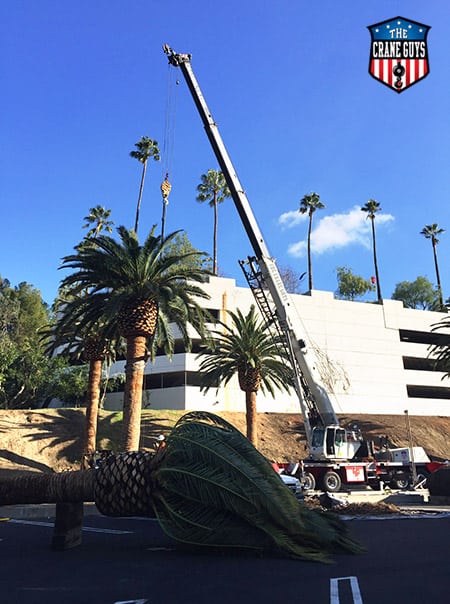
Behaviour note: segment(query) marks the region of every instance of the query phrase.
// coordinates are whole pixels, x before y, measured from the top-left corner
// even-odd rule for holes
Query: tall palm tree
[[[197,187],[198,194],[196,198],[199,203],[209,202],[209,206],[213,208],[214,212],[213,245],[213,274],[217,276],[218,272],[217,263],[217,244],[218,222],[218,205],[231,196],[224,176],[222,172],[211,169],[206,173],[201,175],[201,182]]]
[[[366,204],[360,210],[367,213],[367,218],[371,220],[372,239],[373,247],[374,266],[376,282],[377,294],[377,300],[379,304],[383,304],[379,275],[377,257],[376,241],[375,230],[375,216],[381,209],[380,203],[375,200],[371,199],[366,202]]]
[[[90,213],[82,219],[86,222],[85,223],[82,228],[87,228],[91,227],[87,233],[85,238],[91,238],[95,239],[101,232],[105,231],[112,234],[112,227],[114,223],[109,218],[111,211],[110,209],[105,209],[102,205],[98,205],[90,209]]]
[[[237,373],[240,389],[245,392],[247,437],[256,447],[258,440],[257,429],[257,415],[256,398],[258,390],[266,391],[274,396],[276,389],[288,391],[293,379],[284,349],[279,338],[270,334],[261,318],[256,313],[255,307],[253,304],[245,317],[238,308],[237,312],[228,311],[232,321],[232,327],[219,321],[223,331],[216,330],[212,331],[212,341],[197,356],[203,357],[199,368],[203,382],[201,389],[206,391],[213,386],[217,388],[220,383],[227,384]]]
[[[304,506],[283,484],[268,462],[237,429],[221,418],[206,412],[192,412],[181,417],[166,439],[166,447],[154,455],[144,452],[127,453],[111,458],[98,469],[74,472],[48,473],[24,472],[10,480],[0,482],[0,505],[94,501],[102,514],[109,516],[125,516],[156,517],[165,533],[183,545],[207,548],[236,548],[250,552],[323,562],[329,561],[330,555],[339,552],[356,553],[364,551],[347,533],[346,524],[337,517]]]
[[[140,209],[141,204],[148,161],[151,157],[155,161],[160,161],[160,152],[158,146],[158,142],[144,135],[135,145],[136,149],[130,152],[130,157],[137,159],[142,165],[142,171],[139,192],[136,211],[135,224],[134,230],[137,234],[138,229]]]
[[[62,286],[70,288],[74,296],[87,289],[90,295],[85,298],[76,297],[80,305],[78,314],[74,307],[73,318],[83,318],[84,328],[93,328],[101,320],[105,321],[104,337],[108,337],[116,325],[120,335],[126,340],[127,351],[126,356],[123,422],[123,450],[135,450],[139,448],[143,377],[145,365],[148,358],[148,341],[153,340],[158,324],[158,320],[163,317],[166,323],[171,320],[176,324],[184,340],[189,341],[188,324],[192,325],[199,333],[203,334],[205,313],[197,301],[208,296],[197,284],[205,281],[207,273],[204,269],[188,265],[185,261],[188,257],[202,254],[196,250],[182,255],[170,253],[170,243],[178,233],[172,233],[164,239],[155,235],[155,226],[141,246],[136,233],[121,226],[118,230],[120,241],[105,235],[98,237],[94,246],[82,246],[77,253],[64,257],[62,267],[75,271],[63,279]]]
[[[82,308],[89,305],[87,292],[79,294],[80,299],[75,298],[66,290],[62,288],[54,305],[55,321],[42,331],[43,337],[50,342],[47,347],[47,353],[67,356],[73,362],[81,360],[88,363],[89,367],[86,397],[86,417],[84,429],[83,448],[83,455],[93,454],[97,448],[97,433],[98,413],[101,395],[101,384],[104,361],[110,363],[114,361],[121,346],[121,342],[117,333],[110,332],[109,336],[102,332],[106,328],[105,321],[101,319],[93,326],[84,323]]]
[[[436,274],[438,294],[440,309],[444,309],[444,304],[439,270],[438,263],[437,255],[437,251],[436,247],[439,242],[438,236],[444,232],[444,229],[438,227],[438,223],[434,223],[426,226],[422,229],[421,234],[425,236],[425,238],[430,239],[432,244]]]
[[[310,194],[304,195],[300,202],[299,212],[302,214],[308,214],[309,218],[307,241],[308,270],[308,282],[310,292],[313,288],[312,266],[311,251],[311,239],[313,216],[316,210],[325,208],[325,205],[320,201],[320,197],[317,193],[313,192]]]

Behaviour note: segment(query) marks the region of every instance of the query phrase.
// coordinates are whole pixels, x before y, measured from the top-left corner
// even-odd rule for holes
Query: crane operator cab
[[[311,437],[310,454],[311,458],[318,460],[332,459],[341,460],[347,459],[350,460],[359,457],[358,452],[361,448],[363,444],[363,439],[358,429],[353,429],[349,430],[337,425],[330,425],[325,427],[319,426],[313,428]]]

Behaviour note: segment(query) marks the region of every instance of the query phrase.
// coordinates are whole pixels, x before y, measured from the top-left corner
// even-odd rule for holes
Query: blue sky
[[[450,12],[444,0],[351,1],[229,0],[224,4],[203,0],[175,0],[171,2],[102,0],[71,2],[64,0],[11,0],[0,7],[0,44],[2,93],[0,101],[0,203],[3,229],[0,239],[0,274],[14,285],[25,280],[39,289],[47,302],[52,303],[61,277],[60,262],[84,236],[83,218],[97,203],[111,209],[115,224],[133,227],[141,166],[128,155],[142,135],[148,135],[168,150],[160,163],[149,163],[138,234],[142,237],[161,217],[160,185],[168,167],[172,189],[167,214],[167,231],[185,229],[195,247],[212,252],[213,210],[195,201],[200,174],[218,166],[181,73],[168,65],[161,46],[166,42],[178,52],[193,53],[192,65],[271,252],[280,264],[303,274],[307,266],[305,251],[307,221],[297,212],[302,195],[316,190],[327,207],[314,215],[313,272],[315,289],[336,290],[336,266],[345,266],[368,279],[374,273],[368,220],[359,208],[370,198],[378,200],[383,210],[376,222],[381,287],[384,297],[390,297],[396,283],[423,275],[435,282],[431,243],[419,234],[424,225],[435,222],[445,229],[438,248],[444,297],[450,296],[449,254],[450,146]],[[370,38],[368,26],[399,15],[432,27],[428,36],[430,75],[400,95],[374,80],[368,73]],[[228,199],[219,209],[219,267],[222,274],[244,283],[237,261],[253,253],[232,201]]]

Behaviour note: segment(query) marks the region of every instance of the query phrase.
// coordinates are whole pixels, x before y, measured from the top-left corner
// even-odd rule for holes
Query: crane
[[[302,322],[285,288],[274,258],[270,254],[254,214],[223,141],[216,123],[209,109],[192,68],[190,54],[177,53],[165,43],[163,49],[171,65],[181,70],[204,126],[206,133],[226,181],[236,208],[255,254],[246,261],[239,261],[257,302],[268,323],[276,328],[282,335],[294,372],[294,387],[300,403],[309,449],[310,458],[315,461],[332,460],[348,460],[357,459],[357,454],[361,447],[362,439],[358,430],[341,427],[318,367],[317,356]]]

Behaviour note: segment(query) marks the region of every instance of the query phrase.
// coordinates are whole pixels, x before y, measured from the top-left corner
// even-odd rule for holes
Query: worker
[[[165,437],[163,434],[160,434],[157,439],[157,451],[159,451],[165,448],[166,444]]]

